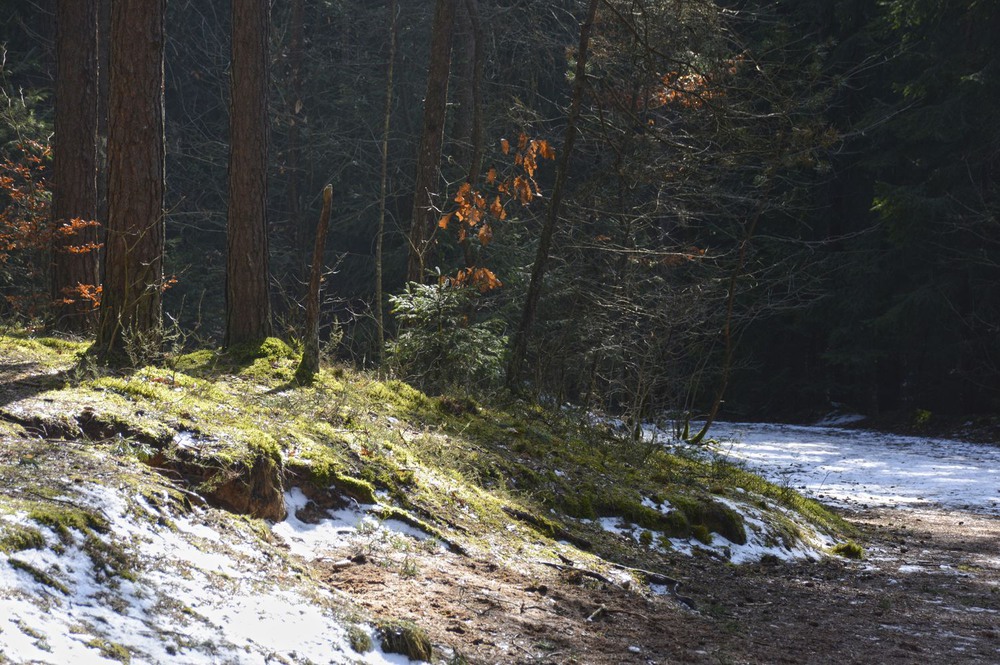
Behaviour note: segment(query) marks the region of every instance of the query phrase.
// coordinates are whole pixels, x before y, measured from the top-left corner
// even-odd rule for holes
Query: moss
[[[131,655],[127,648],[119,644],[96,637],[86,643],[86,645],[99,651],[104,658],[115,660],[125,664],[131,663]]]
[[[70,591],[66,586],[46,572],[32,565],[17,559],[8,559],[8,563],[14,568],[24,571],[34,578],[36,582],[54,589],[65,595],[69,595]]]
[[[0,551],[9,554],[31,549],[42,549],[45,545],[45,539],[41,532],[35,529],[18,525],[5,524],[0,527]]]
[[[691,526],[684,512],[677,510],[673,510],[666,514],[663,526],[664,533],[669,537],[684,538],[688,537],[691,533]]]
[[[850,540],[835,545],[831,550],[833,554],[847,558],[857,560],[863,559],[864,553],[864,549],[854,541]]]
[[[72,539],[71,529],[86,534],[94,531],[105,533],[110,529],[107,520],[94,512],[70,506],[43,504],[35,504],[28,512],[29,519],[53,529],[64,543],[69,543]]]
[[[348,638],[350,646],[355,652],[363,654],[373,650],[373,643],[368,631],[357,625],[351,625],[348,629]]]
[[[336,474],[332,479],[332,485],[362,503],[377,504],[377,498],[375,492],[375,488],[368,482],[362,479],[340,474]]]
[[[172,359],[170,365],[175,369],[187,373],[197,375],[206,375],[216,369],[219,363],[219,353],[214,350],[204,349],[178,356]]]
[[[691,527],[693,535],[696,527],[701,526],[711,532],[717,533],[732,542],[741,545],[747,542],[746,528],[742,517],[734,510],[708,497],[700,498],[676,494],[669,497],[670,503],[683,513]]]
[[[698,524],[691,528],[691,535],[693,538],[706,545],[710,545],[714,539],[712,533],[705,525]]]
[[[133,400],[150,400],[158,402],[173,398],[172,393],[165,387],[133,378],[125,379],[117,377],[102,377],[90,382],[92,387],[99,390],[111,391]]]
[[[425,631],[412,622],[391,620],[380,622],[377,626],[377,631],[382,641],[382,649],[387,653],[394,653],[403,655],[412,660],[430,661],[432,657],[432,647],[429,639]]]
[[[83,548],[90,558],[95,571],[95,575],[98,581],[110,580],[115,581],[120,578],[133,581],[137,579],[136,573],[137,565],[136,560],[123,549],[107,543],[91,534],[85,540]]]
[[[259,343],[253,344],[244,344],[236,345],[227,349],[226,355],[229,360],[238,362],[251,361],[259,359],[280,360],[297,360],[297,354],[289,345],[280,339],[271,337]]]

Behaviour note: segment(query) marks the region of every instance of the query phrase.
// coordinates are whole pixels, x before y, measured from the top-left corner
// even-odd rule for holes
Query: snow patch
[[[257,539],[249,530],[227,529],[220,534],[209,526],[215,511],[199,511],[157,520],[166,513],[122,490],[92,485],[79,487],[79,495],[64,500],[99,511],[109,520],[110,532],[98,536],[105,544],[126,551],[134,581],[95,567],[83,533],[71,530],[69,542],[61,543],[55,533],[16,514],[3,519],[40,530],[49,547],[0,555],[0,661],[16,663],[118,663],[113,655],[100,649],[111,644],[128,651],[134,664],[180,662],[195,665],[221,663],[262,664],[278,661],[288,663],[406,663],[408,659],[376,650],[362,655],[351,650],[343,620],[335,612],[346,601],[311,587],[295,573],[280,554]],[[23,569],[28,566],[49,576],[49,582]]]
[[[949,440],[893,435],[864,430],[749,423],[715,423],[710,434],[720,442],[716,447],[716,453],[742,464],[777,484],[789,486],[807,495],[831,504],[849,507],[909,507],[932,505],[1000,515],[1000,447]]]
[[[286,520],[272,525],[271,530],[285,541],[293,553],[307,560],[321,558],[330,552],[356,541],[364,533],[378,535],[397,534],[421,541],[429,540],[432,536],[426,532],[396,519],[379,519],[377,513],[380,508],[379,504],[357,504],[353,507],[335,510],[326,510],[324,517],[315,522],[305,522],[298,517],[298,513],[307,507],[310,501],[299,488],[291,488],[285,495],[287,514]]]
[[[772,525],[764,511],[745,503],[720,497],[713,498],[739,514],[744,521],[747,537],[746,544],[738,544],[714,532],[710,543],[705,543],[693,538],[667,538],[658,533],[629,522],[619,517],[600,517],[598,523],[603,530],[630,539],[641,544],[645,541],[651,547],[661,552],[673,551],[690,556],[700,549],[724,558],[735,564],[757,562],[767,555],[786,561],[806,559],[819,560],[823,555],[822,549],[833,547],[834,542],[830,537],[817,531],[791,511],[771,503],[767,507],[771,512],[781,514],[799,533],[795,535],[784,532]],[[643,500],[643,504],[666,515],[672,510],[668,502],[657,503],[648,498]]]

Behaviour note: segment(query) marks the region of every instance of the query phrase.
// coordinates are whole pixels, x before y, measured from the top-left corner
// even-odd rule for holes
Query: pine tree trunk
[[[266,211],[267,191],[268,119],[267,107],[269,76],[268,67],[269,0],[244,0],[232,3],[232,35],[229,184],[226,323],[225,346],[260,343],[271,334],[271,314],[269,298],[269,267]]]
[[[409,256],[406,279],[423,283],[437,219],[433,198],[439,187],[439,171],[446,115],[451,56],[451,41],[457,0],[437,0],[432,31],[427,86],[424,105],[423,127],[418,155],[409,241]]]
[[[97,221],[98,215],[97,171],[98,167],[97,140],[98,118],[98,0],[59,0],[57,4],[57,60],[52,214],[55,233],[52,245],[52,298],[55,304],[54,328],[69,332],[82,332],[94,324],[96,311],[91,301],[81,298],[78,288],[82,284],[96,287],[99,282],[97,242],[100,234],[95,226],[78,226],[74,233],[71,220]]]
[[[109,97],[107,248],[98,334],[94,352],[106,362],[141,361],[158,353],[162,335],[161,293],[163,286],[162,261],[164,242],[164,131],[163,110],[164,72],[163,68],[165,0],[117,0],[112,4]]]
[[[304,0],[292,0],[289,57],[290,72],[289,127],[287,139],[287,190],[289,226],[292,231],[294,258],[297,278],[305,281],[308,250],[308,235],[306,225],[300,209],[300,195],[299,190],[301,173],[300,146],[300,124],[304,117],[302,110],[302,94],[304,35]]]

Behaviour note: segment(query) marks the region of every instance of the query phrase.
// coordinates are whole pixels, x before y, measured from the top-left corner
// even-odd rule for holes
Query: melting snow
[[[665,544],[658,533],[628,522],[618,517],[600,517],[598,523],[604,530],[642,543],[644,538],[655,548],[662,552],[670,550],[691,556],[697,549],[712,552],[736,564],[755,562],[766,556],[772,556],[782,560],[807,559],[819,559],[822,555],[821,549],[832,547],[834,543],[831,538],[816,531],[790,511],[785,510],[775,504],[770,505],[770,511],[783,513],[798,529],[800,537],[794,538],[780,532],[766,520],[762,511],[748,504],[719,497],[713,498],[741,515],[746,528],[747,542],[741,545],[730,541],[717,533],[713,533],[711,542],[706,544],[692,538],[669,538]],[[658,504],[647,498],[642,504],[666,514],[672,510],[668,502]],[[650,587],[654,593],[658,593],[658,589]]]
[[[829,427],[731,423],[716,423],[710,434],[719,441],[718,452],[742,463],[776,483],[790,486],[814,498],[844,506],[911,506],[932,504],[1000,515],[1000,447],[948,440],[893,435],[868,431]]]
[[[327,516],[315,523],[305,522],[299,519],[298,512],[307,506],[309,500],[299,488],[293,488],[284,495],[288,515],[286,520],[272,525],[272,532],[281,537],[295,554],[309,560],[320,558],[330,551],[354,541],[362,531],[399,534],[421,541],[429,539],[429,534],[397,519],[379,520],[375,514],[380,506],[369,504],[359,504],[351,508],[325,511]]]
[[[346,601],[312,587],[291,569],[284,557],[257,540],[248,530],[227,529],[222,536],[207,525],[208,511],[184,515],[168,514],[118,490],[92,485],[66,500],[100,510],[111,523],[110,533],[99,536],[108,544],[124,548],[134,560],[135,581],[119,578],[106,579],[85,551],[85,536],[73,530],[71,543],[63,545],[54,532],[19,515],[5,516],[4,520],[39,529],[45,536],[47,548],[0,555],[0,661],[16,663],[118,663],[113,655],[100,651],[100,644],[117,644],[129,651],[132,664],[178,662],[195,665],[221,663],[407,663],[407,658],[375,650],[361,655],[350,648],[343,620],[334,611]],[[24,570],[25,565],[44,572],[60,585],[44,584]],[[370,626],[360,626],[372,635]]]

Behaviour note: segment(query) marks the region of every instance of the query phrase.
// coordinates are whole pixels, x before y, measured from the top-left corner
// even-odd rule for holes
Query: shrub
[[[473,289],[455,286],[447,283],[427,285],[409,283],[403,293],[390,298],[394,313],[400,321],[401,332],[395,341],[387,345],[387,360],[398,374],[427,392],[440,393],[455,389],[470,393],[486,392],[499,385],[503,372],[503,363],[507,342],[502,323],[495,318],[475,323],[478,294]]]

